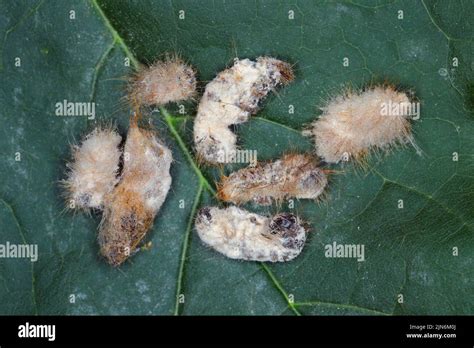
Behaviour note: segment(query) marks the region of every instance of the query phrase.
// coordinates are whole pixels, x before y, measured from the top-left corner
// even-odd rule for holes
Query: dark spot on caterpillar
[[[277,67],[282,77],[282,83],[285,84],[286,84],[294,80],[294,75],[293,71],[291,67],[288,63],[283,62],[279,62],[277,65]]]
[[[81,194],[77,199],[79,206],[88,206],[90,202],[91,198],[91,195],[88,193],[83,193],[85,194]]]
[[[241,102],[236,105],[237,107],[246,112],[252,114],[258,109],[258,100],[254,99],[252,99],[248,102]],[[242,122],[246,120],[244,119],[242,119]]]
[[[290,236],[290,237],[286,239],[283,243],[283,245],[285,248],[294,249],[300,249],[303,247],[304,241],[296,238],[296,239]]]
[[[127,215],[121,217],[121,229],[124,231],[130,232],[131,233],[135,231],[137,227],[137,216],[134,211],[131,214]]]
[[[207,98],[208,98],[212,101],[216,102],[220,102],[220,98],[214,93],[209,91],[208,90],[205,94]]]
[[[120,155],[119,159],[117,172],[116,174],[116,178],[122,177],[121,176],[123,171],[124,165],[124,150],[126,139],[125,135],[124,137],[122,137],[121,141],[118,146],[119,152],[120,150]]]
[[[203,222],[210,223],[212,220],[212,216],[210,213],[210,209],[209,207],[205,207],[201,209],[200,209],[197,215],[197,220],[198,218],[199,222]]]
[[[184,73],[186,77],[192,81],[196,80],[195,79],[194,71],[191,68],[187,67],[184,69]]]
[[[236,124],[232,124],[228,126],[229,129],[233,132],[234,132],[238,129],[238,125]]]
[[[296,234],[295,228],[297,225],[296,217],[292,214],[288,213],[283,213],[275,216],[270,224],[270,230],[272,234],[280,234],[284,237],[292,237]]]
[[[301,186],[309,189],[316,186],[320,186],[321,185],[320,181],[324,179],[323,178],[319,169],[318,169],[311,171],[301,182]]]
[[[270,238],[268,235],[261,233],[260,235],[265,238],[269,240],[271,240],[271,236]]]

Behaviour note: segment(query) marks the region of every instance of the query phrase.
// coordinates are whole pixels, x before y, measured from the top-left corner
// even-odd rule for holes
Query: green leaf
[[[4,33],[1,45],[0,134],[0,242],[38,244],[38,262],[21,259],[0,259],[0,314],[344,314],[474,314],[474,233],[473,50],[474,26],[470,18],[474,8],[472,1],[353,1],[349,2],[275,1],[21,1],[7,0],[0,4],[0,30]],[[196,104],[186,104],[186,115],[179,115],[177,105],[168,105],[149,116],[174,153],[172,188],[146,240],[153,242],[150,250],[143,250],[118,269],[111,268],[99,257],[96,235],[99,216],[66,213],[58,181],[64,178],[65,164],[70,155],[70,143],[79,139],[98,122],[114,121],[125,134],[131,110],[123,103],[126,78],[138,63],[152,62],[167,52],[177,52],[197,68],[203,86],[237,57],[277,56],[295,64],[296,80],[267,99],[258,115],[237,129],[243,148],[257,150],[260,161],[275,158],[288,151],[311,151],[312,143],[300,134],[301,129],[321,113],[317,107],[348,84],[358,88],[370,82],[386,79],[414,90],[421,103],[421,120],[413,122],[415,140],[424,153],[420,157],[413,148],[401,148],[385,155],[370,157],[367,169],[337,165],[324,202],[298,201],[293,209],[313,227],[304,252],[294,261],[277,265],[230,260],[203,245],[193,230],[193,216],[200,206],[217,203],[213,195],[215,179],[239,166],[228,166],[222,170],[198,167],[192,148],[192,125]],[[96,103],[96,121],[81,117],[56,117],[55,104],[64,100]],[[325,257],[325,246],[333,243],[364,244],[366,261]],[[263,209],[250,205],[246,208],[264,212],[290,209],[285,202],[282,206]],[[345,57],[350,58],[348,68],[341,63]],[[294,105],[295,113],[289,115],[289,105]],[[289,19],[289,11],[294,11],[294,19]],[[397,208],[401,198],[405,208]],[[454,151],[460,156],[453,162]],[[453,256],[455,246],[460,254]]]

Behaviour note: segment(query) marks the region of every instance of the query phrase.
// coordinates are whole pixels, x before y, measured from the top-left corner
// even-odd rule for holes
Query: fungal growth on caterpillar
[[[254,167],[250,166],[239,170],[222,179],[218,186],[218,198],[224,201],[236,204],[240,204],[252,201],[262,205],[267,205],[271,204],[273,200],[280,202],[285,199],[294,197],[300,199],[316,199],[324,190],[328,182],[328,180],[324,170],[318,167],[318,161],[312,156],[308,154],[286,154],[281,159],[271,162],[260,164]]]
[[[269,57],[259,57],[255,62],[248,59],[236,60],[232,67],[221,72],[207,85],[203,96],[200,101],[196,118],[194,124],[194,137],[195,147],[199,158],[211,164],[224,163],[229,154],[237,152],[236,136],[229,128],[229,126],[246,122],[251,114],[255,114],[258,110],[260,102],[266,97],[269,92],[275,89],[277,85],[290,83],[294,78],[292,68],[288,63]]]
[[[153,130],[139,128],[135,117],[131,122],[124,149],[123,171],[120,181],[113,191],[106,195],[104,201],[104,213],[100,226],[98,239],[101,253],[111,265],[118,266],[130,256],[135,250],[153,224],[154,218],[164,201],[170,188],[172,179],[170,173],[170,167],[172,160],[171,152],[157,137]]]
[[[87,210],[92,208],[102,210],[104,202],[105,195],[112,191],[118,181],[119,169],[119,162],[121,154],[119,147],[122,139],[113,127],[97,127],[83,139],[80,145],[74,145],[72,149],[73,155],[73,161],[67,164],[68,169],[67,178],[62,183],[66,191],[67,206],[72,209],[80,209]]]
[[[307,232],[297,216],[289,213],[281,213],[270,218],[249,212],[234,206],[223,209],[212,207],[202,208],[197,214],[195,227],[200,238],[205,244],[229,258],[253,261],[283,262],[292,260],[300,254],[304,246]]]
[[[194,69],[179,58],[175,56],[171,56],[162,61],[158,61],[147,67],[142,67],[133,78],[129,86],[128,100],[132,105],[140,107],[143,106],[164,105],[170,102],[177,102],[195,98],[196,92],[196,87],[197,83]]]
[[[332,99],[327,105],[322,108],[323,114],[311,124],[310,129],[303,131],[303,134],[314,137],[316,152],[326,162],[334,163],[352,158],[359,161],[372,149],[386,150],[397,144],[412,144],[418,151],[411,133],[411,125],[409,119],[416,114],[412,113],[417,110],[419,117],[419,103],[412,103],[407,93],[396,90],[393,86],[385,85],[371,87],[361,92],[349,91]]]

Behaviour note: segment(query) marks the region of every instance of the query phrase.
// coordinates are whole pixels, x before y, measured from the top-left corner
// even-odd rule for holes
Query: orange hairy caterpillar
[[[260,57],[255,61],[244,59],[240,60],[236,59],[233,66],[219,73],[207,86],[199,104],[197,115],[194,124],[194,142],[198,156],[206,162],[214,164],[226,162],[226,158],[237,151],[237,137],[228,127],[232,125],[246,122],[250,116],[258,111],[260,102],[279,84],[287,84],[294,79],[292,68],[288,63],[269,57]]]
[[[168,56],[164,61],[157,61],[148,67],[141,67],[132,79],[129,87],[128,100],[134,106],[139,106],[164,105],[170,102],[178,102],[194,98],[196,94],[196,87],[197,83],[194,69],[179,58],[175,56]]]
[[[104,202],[104,212],[99,231],[99,241],[101,253],[111,265],[118,266],[130,256],[135,250],[153,224],[154,218],[164,201],[170,188],[172,179],[169,172],[172,159],[171,151],[158,139],[153,131],[139,128],[134,118],[131,123],[124,149],[124,162],[122,175],[120,181],[113,191],[106,196]]]
[[[412,103],[407,93],[396,90],[393,86],[387,85],[371,86],[364,91],[349,91],[332,99],[322,108],[323,114],[311,124],[310,128],[302,133],[313,137],[317,154],[325,161],[331,163],[336,163],[342,160],[346,161],[352,158],[359,161],[372,149],[386,150],[396,144],[405,144],[410,143],[416,148],[411,132],[410,117],[419,116],[419,103]]]
[[[226,208],[206,207],[201,209],[197,214],[195,227],[200,239],[208,246],[230,258],[252,261],[283,262],[292,260],[300,254],[305,244],[307,231],[298,217],[290,213],[283,213],[277,214],[271,218],[252,213],[234,206]]]
[[[282,158],[275,161],[256,165],[255,167],[251,167],[244,168],[225,177],[221,181],[218,185],[218,198],[224,201],[236,204],[240,204],[253,201],[259,204],[271,204],[273,200],[280,201],[287,198],[316,199],[324,190],[328,182],[327,177],[324,170],[318,167],[318,161],[312,156],[308,154],[286,154]]]

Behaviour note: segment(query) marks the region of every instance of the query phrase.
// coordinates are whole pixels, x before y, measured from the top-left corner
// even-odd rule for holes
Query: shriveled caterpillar
[[[191,99],[196,95],[196,81],[195,72],[193,68],[183,62],[180,58],[174,56],[162,61],[157,61],[150,66],[141,68],[133,78],[129,86],[128,100],[132,105],[137,106],[163,105],[172,102],[176,102]]]
[[[200,238],[203,242],[215,250],[230,258],[253,261],[283,262],[292,260],[300,254],[304,246],[306,238],[306,230],[297,216],[289,213],[281,213],[269,218],[233,206],[227,208],[207,207],[200,209],[197,215],[195,227]]]
[[[259,104],[278,84],[286,84],[293,80],[294,76],[291,66],[287,63],[270,57],[259,57],[255,62],[248,59],[236,60],[232,67],[221,72],[207,85],[203,96],[200,102],[194,125],[194,140],[197,153],[200,158],[209,163],[224,163],[226,159],[237,151],[236,142],[236,136],[228,127],[232,125],[246,122],[251,114],[255,114],[259,108]]]
[[[324,107],[322,116],[313,122],[309,130],[305,130],[302,134],[313,136],[317,154],[327,162],[335,163],[352,158],[359,161],[372,149],[380,149],[385,150],[398,143],[403,144],[410,143],[416,147],[411,134],[411,125],[409,119],[412,116],[410,112],[412,104],[407,94],[396,90],[393,86],[384,85],[371,87],[364,91],[358,92],[349,91],[344,94],[333,99]],[[390,114],[389,109],[398,111]]]
[[[153,131],[139,128],[135,120],[132,119],[124,149],[123,173],[119,183],[112,192],[105,196],[104,204],[105,208],[99,231],[98,239],[101,253],[111,265],[118,266],[133,253],[152,225],[155,216],[166,198],[172,180],[169,172],[172,159],[171,151],[160,142]]]
[[[224,201],[239,204],[253,201],[259,204],[271,204],[273,200],[279,201],[289,198],[316,199],[324,190],[328,182],[326,174],[322,169],[318,167],[318,162],[312,155],[306,154],[286,154],[280,159],[274,162],[259,164],[255,167],[251,167],[244,168],[225,177],[221,181],[218,185],[218,198]]]
[[[69,169],[67,175],[67,179],[62,182],[66,192],[68,207],[72,209],[82,209],[87,210],[91,208],[103,210],[104,196],[110,192],[118,182],[119,166],[119,161],[121,154],[119,147],[122,137],[111,127],[97,127],[82,140],[81,144],[73,146],[73,160],[66,165]]]

